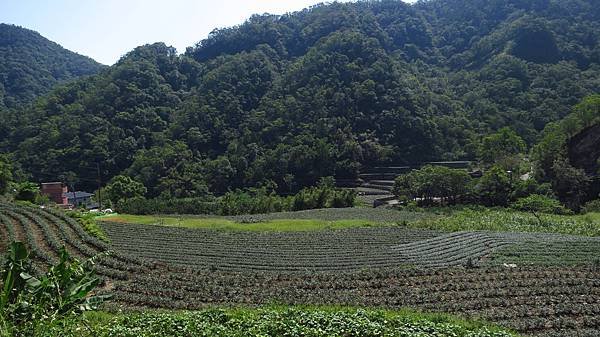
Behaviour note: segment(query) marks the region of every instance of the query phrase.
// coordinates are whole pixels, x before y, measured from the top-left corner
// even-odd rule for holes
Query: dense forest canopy
[[[10,153],[26,174],[37,181],[62,179],[81,188],[96,188],[98,167],[103,182],[122,173],[145,185],[148,197],[195,197],[245,187],[264,187],[287,193],[315,183],[322,177],[354,178],[361,167],[388,164],[411,164],[434,160],[473,159],[484,135],[510,125],[530,146],[537,142],[545,126],[566,116],[583,97],[600,91],[600,10],[593,0],[429,0],[410,5],[394,0],[326,4],[284,15],[255,15],[239,26],[215,30],[206,38],[179,56],[174,49],[161,43],[138,47],[100,74],[61,86],[26,108],[16,108],[2,115],[2,151]]]
[[[104,66],[89,58],[70,51],[53,42],[46,39],[36,32],[16,26],[0,23],[0,107],[14,107],[32,101],[35,97],[47,93],[57,84],[79,77],[98,73]]]

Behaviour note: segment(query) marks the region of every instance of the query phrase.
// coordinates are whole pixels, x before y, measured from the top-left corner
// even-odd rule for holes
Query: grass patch
[[[367,220],[371,222],[390,224],[395,224],[429,218],[437,214],[426,209],[419,209],[418,211],[399,209],[357,207],[350,208],[340,208],[318,209],[289,212],[279,212],[264,214],[229,216],[225,218],[239,222],[243,222],[249,218],[261,221],[283,219],[314,219],[331,221],[352,219],[355,220]]]
[[[475,209],[465,209],[456,211],[444,216],[427,218],[407,223],[408,227],[450,231],[475,231],[480,230],[510,232],[532,232],[555,233],[585,236],[600,236],[600,213],[591,213],[584,215],[559,215],[543,214],[537,217],[532,214],[508,209],[494,209],[479,208]]]
[[[537,217],[530,213],[507,209],[478,207],[474,209],[464,208],[449,208],[418,211],[364,208],[322,209],[304,211],[222,217],[216,216],[162,216],[117,214],[98,217],[97,220],[125,223],[223,230],[270,231],[307,231],[393,225],[403,225],[411,228],[450,231],[482,231],[555,233],[595,237],[600,235],[600,213],[590,213],[583,215],[560,215],[542,214]]]
[[[107,221],[125,223],[166,226],[173,227],[196,228],[222,230],[268,231],[298,231],[331,230],[349,228],[374,226],[378,224],[367,220],[354,219],[340,220],[300,219],[287,219],[257,220],[250,218],[246,218],[246,220],[236,221],[227,218],[213,217],[206,218],[200,217],[185,217],[155,216],[135,215],[120,214],[100,217],[97,219]]]
[[[577,217],[584,221],[592,223],[600,223],[600,213],[594,212],[590,213],[587,213],[582,215],[578,215]]]

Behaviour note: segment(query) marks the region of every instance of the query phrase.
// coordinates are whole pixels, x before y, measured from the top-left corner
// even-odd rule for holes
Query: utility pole
[[[102,205],[101,186],[101,179],[100,168],[100,164],[98,161],[97,166],[97,174],[98,190],[98,194],[99,210],[102,211]]]

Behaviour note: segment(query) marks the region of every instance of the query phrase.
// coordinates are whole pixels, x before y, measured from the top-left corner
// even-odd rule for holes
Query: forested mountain
[[[16,26],[0,23],[0,106],[13,107],[31,101],[37,96],[47,93],[58,83],[75,78],[98,73],[104,66],[89,58],[70,51],[53,42],[48,40],[36,32]]]
[[[57,88],[30,107],[3,116],[1,133],[2,145],[34,180],[71,179],[84,188],[94,188],[99,164],[103,182],[120,173],[132,176],[148,188],[148,196],[183,197],[204,195],[208,191],[218,194],[238,187],[267,186],[286,193],[314,183],[320,176],[354,177],[361,166],[415,163],[432,160],[472,159],[482,135],[510,125],[531,145],[547,123],[561,119],[585,96],[600,91],[600,10],[593,0],[430,0],[411,5],[398,1],[385,0],[317,6],[283,16],[267,15],[254,16],[238,27],[219,29],[181,55],[161,43],[138,47],[100,74]]]

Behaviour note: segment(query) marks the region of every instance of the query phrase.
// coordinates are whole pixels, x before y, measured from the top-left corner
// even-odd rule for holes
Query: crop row
[[[202,273],[179,275],[175,278],[150,275],[140,275],[129,282],[118,283],[115,289],[116,301],[134,306],[194,309],[211,304],[238,304],[257,305],[269,303],[273,301],[291,304],[340,304],[366,306],[402,307],[408,306],[433,311],[441,311],[481,317],[504,324],[523,332],[548,335],[549,332],[562,329],[571,329],[574,321],[575,326],[582,329],[600,329],[597,319],[592,318],[600,315],[600,274],[579,268],[534,269],[450,269],[447,275],[435,272],[404,270],[393,270],[379,271],[375,277],[368,277],[368,272],[361,273],[285,275],[255,274]],[[538,317],[546,317],[546,325],[538,323]],[[472,282],[480,279],[480,283]]]
[[[34,225],[31,220],[27,219],[26,217],[19,213],[7,212],[7,215],[12,218],[15,222],[20,224],[26,236],[26,242],[32,254],[45,263],[50,264],[54,264],[57,260],[56,255],[48,245],[48,241],[42,236],[34,229]]]
[[[0,227],[2,227],[3,228],[5,233],[8,240],[9,241],[14,241],[16,240],[16,236],[14,226],[10,218],[8,218],[5,214],[1,213],[0,214]]]
[[[515,246],[526,247],[530,245],[531,240],[536,240],[538,254],[553,254],[553,251],[544,252],[544,247],[564,240],[583,249],[580,253],[575,249],[569,264],[590,263],[590,257],[600,245],[600,240],[565,235],[477,232],[462,232],[446,234],[438,232],[421,232],[401,227],[360,228],[348,230],[314,232],[278,233],[232,232],[112,223],[104,223],[103,226],[112,239],[115,248],[128,254],[176,266],[227,271],[255,271],[300,272],[309,270],[314,272],[354,270],[364,268],[392,268],[402,266],[414,266],[420,268],[440,268],[465,264],[469,262],[482,263],[502,263],[523,262],[521,258],[500,255],[494,259],[496,251]],[[544,259],[531,259],[527,262],[535,263]],[[180,241],[185,237],[185,245]]]
[[[150,225],[141,225],[104,222],[103,227],[111,235],[138,237],[152,237],[157,235],[173,239],[180,235],[185,235],[187,242],[209,243],[214,242],[224,242],[228,244],[246,244],[249,240],[257,247],[275,247],[279,246],[305,248],[307,246],[319,248],[324,247],[343,247],[348,243],[364,243],[376,245],[390,245],[422,241],[443,234],[438,232],[414,230],[399,226],[387,227],[351,228],[352,229],[294,232],[263,232],[241,231],[218,231],[207,229],[195,229]],[[342,239],[343,241],[333,240],[331,239]]]
[[[443,235],[428,233],[426,235],[399,227],[327,231],[315,233],[279,233],[223,232],[151,226],[106,223],[104,226],[117,249],[142,257],[176,265],[197,268],[214,268],[219,270],[292,271],[319,271],[352,270],[364,268],[390,268],[406,265],[415,265],[423,267],[443,267],[463,264],[468,258],[477,259],[508,243],[504,239],[500,239],[481,233],[458,233]],[[181,244],[181,237],[186,237],[185,244]]]
[[[87,258],[100,255],[102,252],[94,245],[88,243],[81,239],[76,229],[77,223],[69,223],[41,210],[25,207],[10,207],[2,206],[0,210],[3,216],[0,220],[8,227],[25,233],[26,243],[37,262],[46,265],[57,262],[58,251],[64,246],[74,256],[80,258]],[[99,274],[104,276],[108,279],[119,279],[123,280],[129,278],[129,272],[142,270],[140,266],[117,259],[112,256],[101,256],[96,267]]]
[[[566,242],[551,242],[543,243],[530,241],[508,246],[498,250],[490,256],[490,260],[496,264],[511,263],[544,265],[559,265],[598,264],[600,257],[600,242],[596,241]]]

